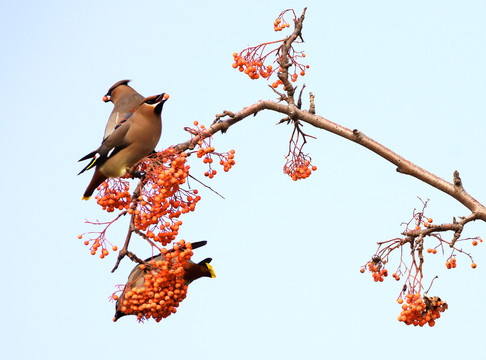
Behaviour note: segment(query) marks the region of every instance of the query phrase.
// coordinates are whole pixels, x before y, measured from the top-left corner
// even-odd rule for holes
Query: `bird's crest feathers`
[[[122,85],[127,85],[128,87],[128,82],[130,82],[130,80],[122,80],[116,83],[111,87],[110,88],[103,98],[103,102],[107,102],[111,100],[110,98],[112,93],[114,89]]]

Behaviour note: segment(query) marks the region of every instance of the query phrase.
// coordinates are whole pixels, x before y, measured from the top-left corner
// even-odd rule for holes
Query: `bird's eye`
[[[151,97],[144,102],[147,104],[155,104],[157,102],[157,98],[159,97],[155,96],[153,97]]]

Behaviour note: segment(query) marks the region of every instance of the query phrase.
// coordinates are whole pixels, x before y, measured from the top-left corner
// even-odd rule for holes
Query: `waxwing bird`
[[[163,93],[161,94],[145,98],[138,107],[136,111],[125,119],[102,143],[100,147],[83,157],[79,161],[86,160],[92,158],[90,162],[78,175],[95,166],[96,168],[94,175],[83,196],[82,200],[88,200],[96,188],[108,178],[114,178],[126,175],[126,170],[134,165],[144,157],[152,152],[156,146],[160,138],[162,129],[161,114],[164,102],[168,99],[168,94]]]
[[[144,99],[144,97],[127,84],[131,81],[129,80],[121,80],[113,85],[103,97],[103,101],[107,102],[111,101],[114,105],[114,108],[110,116],[105,129],[103,140],[109,136],[125,117],[128,114],[132,113],[136,110],[137,106],[141,104]]]
[[[207,258],[195,264],[193,261],[189,260],[183,265],[184,273],[182,277],[186,285],[188,285],[192,282],[202,277],[206,277],[215,278],[216,276],[214,271],[210,263],[213,259]],[[129,315],[122,311],[123,303],[125,299],[125,294],[129,291],[135,288],[140,288],[144,286],[145,280],[144,274],[149,274],[150,270],[146,268],[142,270],[139,263],[131,272],[126,285],[121,295],[118,299],[116,305],[116,312],[113,321],[117,321],[122,316]],[[203,246],[207,244],[207,241],[199,241],[191,244],[193,250]],[[146,259],[145,262],[152,260],[158,261],[159,260],[165,260],[165,256],[161,254],[157,255],[157,256]]]

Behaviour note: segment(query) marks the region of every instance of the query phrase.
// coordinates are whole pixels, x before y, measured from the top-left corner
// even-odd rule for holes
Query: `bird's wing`
[[[152,260],[158,261],[159,259],[163,257],[165,259],[162,254],[159,254],[155,256],[152,256],[144,260],[146,262],[148,262]]]
[[[133,269],[128,278],[127,285],[131,286],[130,287],[130,288],[137,287],[143,284],[144,280],[144,271],[140,269],[139,265]]]
[[[82,158],[78,161],[88,160],[86,159],[93,158],[90,162],[78,175],[90,169],[95,166],[101,165],[108,159],[113,156],[121,150],[130,144],[126,141],[126,135],[129,130],[130,126],[129,122],[126,123],[123,123],[123,126],[119,126],[116,130],[103,141],[101,145],[97,150],[93,151]]]

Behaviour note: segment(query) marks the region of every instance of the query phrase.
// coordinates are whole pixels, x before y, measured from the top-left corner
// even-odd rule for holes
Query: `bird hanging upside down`
[[[208,258],[196,263],[188,259],[192,254],[192,250],[206,245],[206,241],[192,243],[186,243],[182,240],[167,252],[145,260],[145,264],[139,264],[131,271],[124,289],[116,304],[116,311],[113,321],[117,321],[121,317],[128,315],[136,315],[139,320],[152,317],[159,321],[175,312],[178,305],[185,298],[188,285],[193,281],[202,277],[215,278],[215,273],[210,263],[212,259]]]

